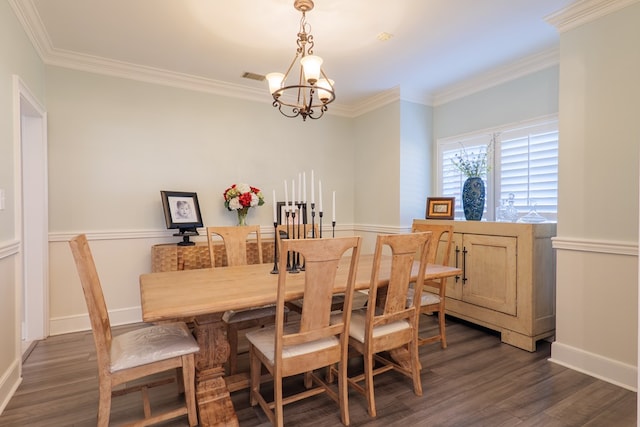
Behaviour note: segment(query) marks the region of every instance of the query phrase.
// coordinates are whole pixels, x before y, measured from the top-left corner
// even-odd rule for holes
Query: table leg
[[[197,341],[200,346],[200,351],[196,356],[196,397],[201,426],[239,426],[239,424],[224,377],[225,371],[224,367],[229,355],[229,346],[226,335],[226,328],[221,319],[221,313],[211,315],[195,317],[194,322],[194,333]]]

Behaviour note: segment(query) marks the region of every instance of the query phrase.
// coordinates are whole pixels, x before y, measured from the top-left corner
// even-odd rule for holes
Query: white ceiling
[[[294,55],[301,14],[293,8],[292,0],[10,0],[27,31],[46,63],[96,71],[137,70],[148,74],[191,81],[245,94],[260,94],[268,102],[267,83],[241,78],[244,72],[263,74],[273,71],[284,72]],[[549,58],[549,53],[557,52],[558,32],[543,18],[571,4],[570,0],[315,0],[315,8],[306,15],[315,39],[315,53],[324,58],[324,70],[336,82],[336,105],[355,105],[399,86],[403,99],[430,104],[438,96],[470,80],[519,63],[526,64],[529,58]],[[383,31],[393,35],[389,41],[379,41],[376,36]]]

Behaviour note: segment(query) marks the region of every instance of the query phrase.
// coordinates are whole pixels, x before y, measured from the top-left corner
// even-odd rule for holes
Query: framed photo
[[[288,209],[290,209],[291,205],[287,206],[286,207],[285,202],[277,202],[277,218],[278,224],[286,224],[287,218],[286,213]],[[307,214],[304,204],[302,208],[302,212],[298,209],[298,205],[296,205],[296,209],[295,224],[300,224],[304,223],[303,219]],[[294,220],[290,212],[288,219],[290,224],[294,224]]]
[[[166,225],[168,229],[173,229],[188,230],[203,226],[201,214],[197,196],[198,195],[194,192],[161,191],[161,195]]]
[[[427,199],[426,214],[426,219],[446,219],[450,220],[454,219],[454,215],[455,197],[430,197]]]

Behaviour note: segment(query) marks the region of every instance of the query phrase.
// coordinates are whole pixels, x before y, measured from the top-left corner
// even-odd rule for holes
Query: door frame
[[[19,329],[18,340],[29,341],[46,338],[49,334],[49,283],[48,260],[48,209],[47,114],[43,106],[19,77],[14,74],[13,81],[14,139],[15,227],[16,238],[20,243],[16,266],[17,324]]]

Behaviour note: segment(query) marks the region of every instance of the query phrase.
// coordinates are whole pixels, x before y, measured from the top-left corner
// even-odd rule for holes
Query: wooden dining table
[[[241,266],[149,273],[140,276],[142,316],[145,322],[159,322],[181,320],[192,322],[196,339],[201,348],[196,357],[196,397],[201,426],[238,426],[238,421],[229,393],[249,386],[247,373],[225,377],[225,366],[229,353],[229,346],[226,336],[226,328],[222,320],[223,313],[228,310],[241,310],[276,303],[278,274],[272,274],[273,264],[255,264]],[[355,290],[365,290],[369,288],[373,259],[372,255],[360,255]],[[303,298],[304,272],[296,274],[284,272],[291,275],[287,282],[286,301]],[[461,269],[429,263],[426,273],[427,278],[434,279],[461,275]],[[351,258],[344,256],[338,267],[334,293],[344,292]],[[386,284],[390,275],[390,257],[381,263],[379,278],[382,286]],[[412,274],[413,278],[417,278],[418,266],[416,261]]]

